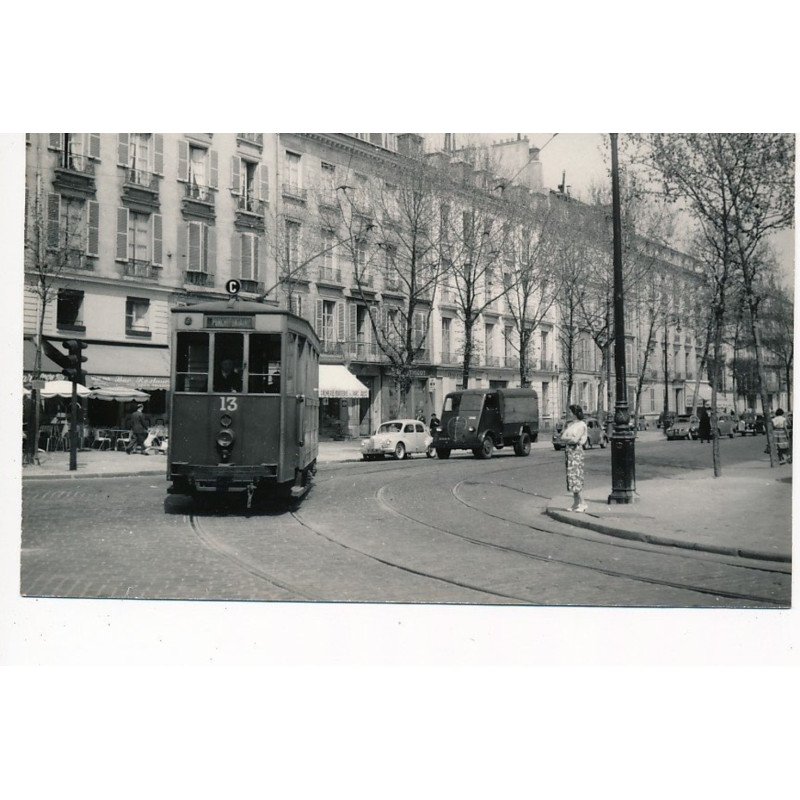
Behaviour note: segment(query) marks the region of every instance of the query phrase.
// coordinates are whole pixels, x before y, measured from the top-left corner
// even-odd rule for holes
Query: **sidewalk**
[[[791,546],[792,464],[770,468],[767,457],[763,459],[725,466],[721,478],[714,478],[712,469],[693,472],[685,477],[673,477],[641,481],[637,487],[636,502],[629,505],[607,505],[611,486],[588,489],[583,496],[589,508],[585,514],[568,511],[570,503],[565,497],[564,505],[550,506],[545,511],[553,519],[608,535],[650,543],[741,557],[791,563]]]
[[[139,454],[129,455],[123,451],[114,451],[84,450],[77,453],[77,470],[69,471],[69,453],[61,451],[57,452],[41,452],[39,465],[22,466],[22,480],[49,479],[56,478],[121,477],[151,474],[166,475],[166,456],[157,454],[146,456]],[[319,443],[318,463],[328,463],[361,460],[360,438],[348,441]]]

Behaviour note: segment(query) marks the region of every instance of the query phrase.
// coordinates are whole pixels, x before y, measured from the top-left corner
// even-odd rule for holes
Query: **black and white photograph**
[[[21,595],[28,597],[424,604],[783,608],[791,605],[794,135],[777,133],[625,134],[515,133],[27,133],[25,137],[25,265],[24,269]],[[588,163],[578,175],[567,163]]]
[[[796,27],[786,4],[608,3],[533,4],[403,3],[181,5],[42,3],[6,9],[0,142],[0,250],[5,380],[0,425],[5,469],[0,494],[0,727],[6,741],[2,796],[108,798],[568,798],[783,797],[794,782],[800,628],[793,585],[793,431],[797,174]]]

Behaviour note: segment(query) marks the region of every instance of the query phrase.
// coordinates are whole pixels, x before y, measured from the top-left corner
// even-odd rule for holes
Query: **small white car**
[[[417,453],[425,453],[427,457],[432,457],[434,451],[432,445],[433,439],[425,423],[412,419],[396,419],[382,423],[374,435],[362,440],[361,449],[363,460],[383,459],[387,455],[393,456],[398,460],[403,460],[409,455]]]

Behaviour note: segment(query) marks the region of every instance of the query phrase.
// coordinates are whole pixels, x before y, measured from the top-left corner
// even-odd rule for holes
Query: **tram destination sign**
[[[215,328],[254,329],[254,320],[253,316],[237,315],[206,315],[205,320],[205,327],[210,328]]]

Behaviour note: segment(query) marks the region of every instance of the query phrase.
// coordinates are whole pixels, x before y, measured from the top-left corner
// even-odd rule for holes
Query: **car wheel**
[[[406,458],[406,450],[405,446],[402,442],[398,442],[394,450],[395,457],[398,461]]]
[[[426,457],[429,458],[433,458],[435,451],[434,447],[432,445],[427,448],[426,453]]]
[[[604,435],[603,435],[600,440],[599,444],[600,444],[601,449],[604,449],[608,443],[608,438]]]
[[[436,450],[437,457],[440,459],[448,459],[451,453],[450,449],[438,448]]]
[[[728,434],[729,438],[733,439],[734,438],[734,434],[735,433],[731,432]]]
[[[523,433],[520,437],[519,441],[514,444],[514,451],[517,456],[525,457],[529,455],[531,450],[531,441],[530,437],[527,433]]]
[[[487,434],[483,439],[480,447],[473,449],[473,453],[477,458],[486,459],[491,458],[494,448],[493,438]]]

